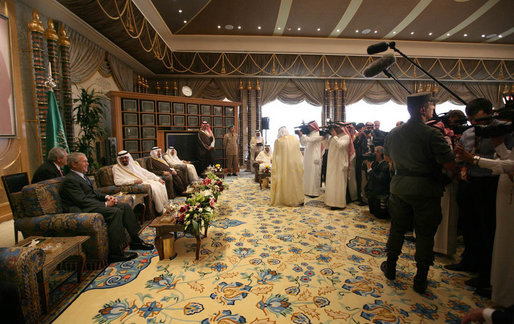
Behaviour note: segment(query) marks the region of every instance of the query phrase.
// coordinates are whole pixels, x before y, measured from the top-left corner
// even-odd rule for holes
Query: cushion
[[[22,189],[23,197],[23,208],[25,212],[24,217],[37,217],[43,215],[61,213],[63,212],[62,203],[59,193],[59,188],[63,178],[55,178],[26,186]]]

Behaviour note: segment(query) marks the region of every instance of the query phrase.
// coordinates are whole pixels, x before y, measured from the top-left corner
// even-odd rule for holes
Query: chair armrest
[[[20,297],[21,307],[26,323],[38,323],[41,312],[41,307],[38,288],[37,273],[42,270],[45,259],[45,253],[41,248],[35,247],[9,247],[5,248],[0,248],[0,280],[11,282],[17,285]]]
[[[115,194],[121,192],[134,194],[141,193],[147,193],[151,190],[151,186],[147,184],[132,184],[132,185],[110,186],[106,187],[102,187],[98,189],[101,192],[107,194]]]
[[[66,237],[84,235],[90,236],[90,239],[82,244],[82,248],[86,255],[88,265],[98,263],[99,266],[107,260],[108,252],[108,245],[107,226],[102,215],[98,213],[65,213],[63,214],[52,214],[35,217],[27,217],[17,220],[15,224],[20,231],[22,231],[24,237],[36,235],[55,237]]]

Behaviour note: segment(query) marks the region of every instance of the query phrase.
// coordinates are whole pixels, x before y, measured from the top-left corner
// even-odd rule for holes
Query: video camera
[[[319,132],[321,136],[330,135],[331,133],[331,129],[338,128],[341,126],[347,126],[351,124],[352,123],[347,123],[335,121],[327,121],[327,123],[326,125],[321,127]]]
[[[507,101],[506,105],[502,108],[494,112],[492,116],[488,117],[478,118],[474,121],[489,121],[495,119],[503,121],[507,120],[507,122],[502,122],[501,124],[485,126],[475,125],[475,136],[485,138],[498,137],[509,134],[514,132],[514,101]]]
[[[376,161],[376,155],[373,153],[366,153],[362,155],[362,158],[364,161],[368,161],[372,162]]]
[[[296,135],[300,135],[299,131],[301,131],[303,134],[308,135],[311,131],[308,126],[308,125],[303,122],[302,123],[300,126],[294,127],[294,131]]]

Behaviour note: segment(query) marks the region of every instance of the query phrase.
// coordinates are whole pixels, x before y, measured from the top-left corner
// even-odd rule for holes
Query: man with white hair
[[[61,147],[54,147],[48,152],[47,161],[37,168],[33,176],[31,183],[35,183],[46,180],[50,179],[64,176],[62,169],[67,162],[67,153],[65,149]]]
[[[151,172],[143,168],[132,158],[131,154],[123,150],[118,153],[117,159],[118,163],[112,167],[113,172],[114,182],[117,185],[144,184],[149,184],[151,187],[156,212],[160,214],[164,211],[164,207],[168,202],[168,198],[164,180]]]
[[[256,162],[259,163],[259,172],[262,173],[265,168],[266,165],[270,166],[271,169],[272,163],[272,154],[270,149],[270,145],[264,145],[264,150],[259,153],[255,159]]]
[[[198,176],[195,166],[188,161],[184,160],[181,160],[178,156],[177,150],[172,146],[169,146],[166,152],[163,156],[164,160],[167,162],[170,167],[174,168],[182,165],[186,166],[189,180],[191,181],[195,181],[200,179]]]
[[[250,165],[253,165],[253,162],[256,157],[263,149],[264,141],[259,130],[257,130],[255,136],[252,136],[250,143]]]
[[[146,165],[149,171],[155,174],[164,178],[169,200],[170,199],[174,198],[176,193],[180,195],[187,189],[188,182],[185,175],[179,170],[170,167],[166,161],[162,157],[162,150],[158,147],[153,147],[150,153],[150,159],[147,160]]]
[[[273,163],[273,167],[271,171],[271,206],[298,206],[304,204],[303,175],[304,171],[303,166],[302,155],[300,151],[299,141],[295,136],[289,135],[287,128],[284,126],[279,129],[277,139],[274,144]]]

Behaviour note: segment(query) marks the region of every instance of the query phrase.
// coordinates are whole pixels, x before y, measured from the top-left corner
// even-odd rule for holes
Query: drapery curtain
[[[289,79],[282,79],[278,78],[276,79],[265,79],[261,80],[261,105],[263,106],[268,103],[276,99],[278,95],[286,85]]]
[[[105,58],[105,51],[94,43],[72,30],[69,30],[69,36],[71,44],[70,49],[70,57],[71,81],[74,83],[80,83],[86,80],[102,65]]]
[[[317,106],[322,106],[324,99],[324,80],[320,79],[292,79],[297,88],[305,94],[306,101],[312,105]]]
[[[107,52],[107,60],[109,64],[112,74],[114,80],[118,86],[122,91],[133,91],[134,87],[134,74],[132,69],[131,69],[125,64],[121,62],[115,57]]]
[[[230,78],[232,79],[214,79],[214,81],[223,93],[225,97],[232,101],[238,101],[240,100],[239,95],[239,89],[240,79],[234,78]]]

